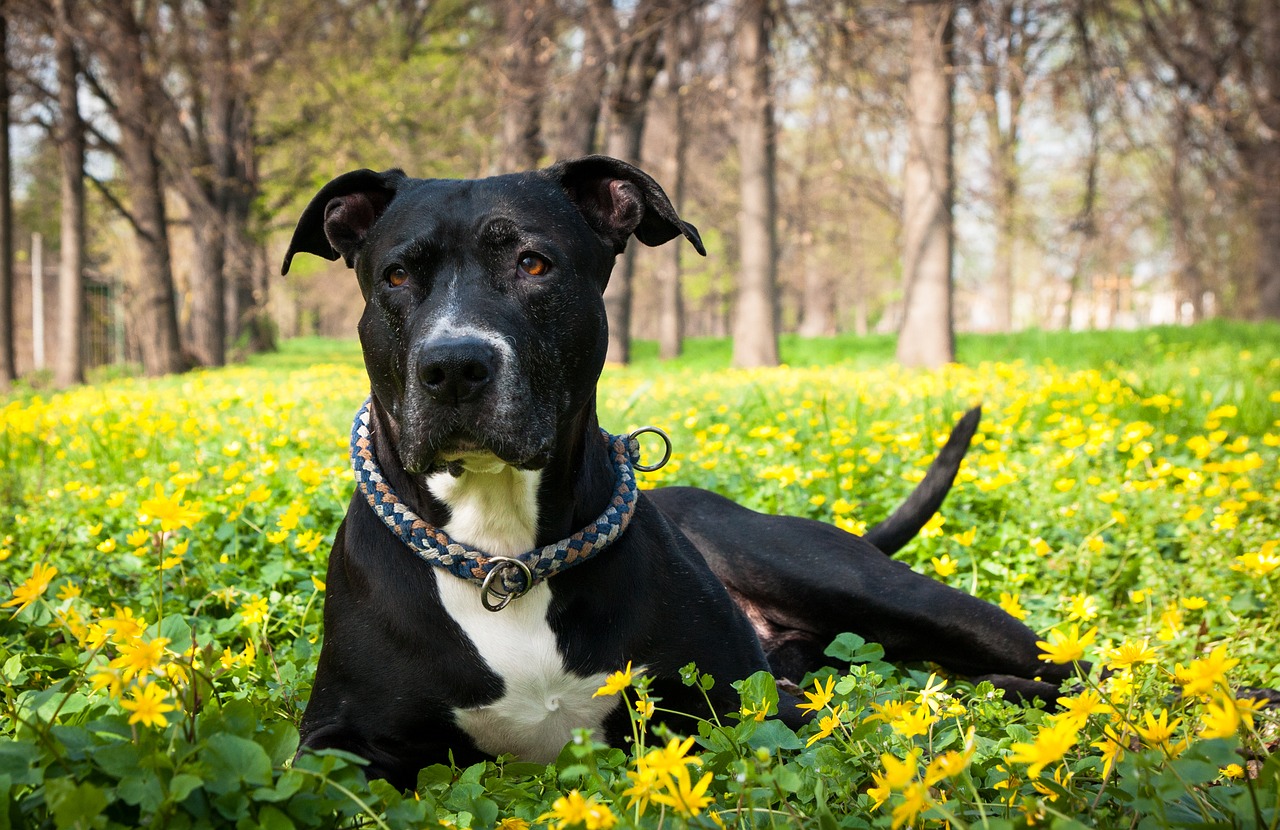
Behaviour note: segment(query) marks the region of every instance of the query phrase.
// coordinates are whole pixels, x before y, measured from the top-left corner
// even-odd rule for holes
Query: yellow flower
[[[1104,739],[1091,743],[1092,747],[1098,749],[1104,761],[1103,778],[1108,776],[1116,763],[1123,759],[1126,750],[1129,746],[1130,735],[1126,732],[1119,736],[1110,725],[1104,727]]]
[[[1216,700],[1209,702],[1201,716],[1202,729],[1200,733],[1203,738],[1226,738],[1234,736],[1239,730],[1241,723],[1240,714],[1233,697],[1223,694]]]
[[[970,741],[964,751],[950,750],[934,758],[927,766],[924,777],[925,784],[931,786],[945,779],[957,777],[968,767],[974,753],[975,745]]]
[[[580,825],[587,830],[608,830],[616,824],[616,818],[607,805],[597,802],[595,795],[584,798],[576,788],[566,795],[560,797],[553,803],[551,811],[539,817],[539,821],[553,821],[552,830],[563,830]]]
[[[1175,666],[1174,674],[1177,681],[1183,688],[1185,694],[1189,696],[1206,696],[1217,688],[1225,686],[1227,672],[1239,663],[1238,659],[1227,657],[1225,646],[1218,646],[1205,658],[1193,661],[1185,669],[1179,664]]]
[[[1069,620],[1088,621],[1097,616],[1098,610],[1097,600],[1083,592],[1069,597],[1068,616]]]
[[[495,830],[529,830],[530,825],[528,821],[522,818],[516,817],[508,817],[503,819],[495,826]]]
[[[51,566],[47,566],[42,563],[35,563],[30,577],[14,589],[12,598],[4,603],[0,607],[16,607],[15,616],[34,602],[43,596],[54,576],[58,573],[58,568]]]
[[[1240,764],[1228,764],[1228,765],[1220,770],[1220,773],[1225,777],[1233,780],[1242,778],[1244,774],[1244,769]]]
[[[321,592],[325,591],[326,587],[326,583],[313,574],[311,577],[312,584],[316,591]]]
[[[61,586],[56,595],[58,599],[64,601],[76,598],[81,596],[81,590],[79,586],[69,581]]]
[[[169,639],[161,636],[148,641],[135,640],[122,643],[119,647],[119,656],[109,662],[110,668],[121,670],[123,681],[128,682],[135,676],[144,676],[151,673],[162,662]]]
[[[1181,598],[1180,601],[1184,608],[1191,610],[1199,610],[1205,608],[1208,604],[1207,600],[1202,597],[1196,596]]]
[[[921,529],[919,536],[923,538],[932,538],[941,534],[941,527],[945,522],[945,518],[940,514],[935,514]]]
[[[1069,633],[1064,633],[1056,627],[1050,631],[1048,641],[1037,641],[1037,645],[1044,653],[1039,657],[1043,661],[1058,664],[1075,663],[1083,658],[1086,647],[1092,643],[1097,633],[1097,627],[1090,628],[1084,635],[1079,634],[1079,625],[1073,625]]]
[[[820,719],[818,723],[818,731],[807,740],[806,747],[811,746],[819,740],[832,734],[836,728],[840,725],[841,716],[847,711],[847,704],[842,703],[828,714]]]
[[[945,578],[953,574],[957,571],[959,563],[947,554],[943,554],[942,558],[936,557],[932,557],[932,563],[936,572],[939,577]]]
[[[1079,729],[1092,714],[1104,714],[1114,711],[1112,707],[1103,700],[1099,693],[1090,688],[1074,697],[1064,697],[1057,700],[1062,710],[1050,717],[1056,721],[1069,721]]]
[[[1051,725],[1041,727],[1033,743],[1020,742],[1012,744],[1007,760],[1018,763],[1028,764],[1028,776],[1038,779],[1044,767],[1059,760],[1076,744],[1078,737],[1078,730],[1073,722],[1067,721],[1060,721]]]
[[[267,541],[273,545],[279,545],[287,539],[289,534],[289,530],[278,530],[280,531],[269,532],[265,534]]]
[[[300,552],[308,554],[314,553],[319,546],[324,540],[324,535],[316,531],[309,530],[298,534],[295,541]]]
[[[1020,605],[1020,595],[1001,592],[999,602],[999,606],[1008,614],[1018,620],[1026,620],[1028,615],[1027,611]]]
[[[131,546],[135,548],[141,547],[147,543],[151,537],[151,532],[143,528],[139,528],[126,536],[126,542]]]
[[[261,597],[257,597],[246,603],[241,612],[243,625],[251,626],[262,623],[267,617],[269,613],[269,608],[267,600]]]
[[[1156,663],[1158,656],[1156,650],[1149,647],[1147,639],[1140,642],[1126,641],[1106,652],[1105,656],[1108,666],[1114,669],[1129,669],[1138,665]]]
[[[166,694],[157,684],[148,683],[135,688],[131,699],[122,701],[120,706],[131,713],[128,722],[129,726],[140,723],[144,726],[165,727],[168,723],[163,713],[174,711],[176,707],[166,702]]]
[[[890,722],[891,727],[900,734],[909,739],[915,736],[927,734],[931,725],[937,722],[938,718],[932,714],[928,706],[923,704],[905,713],[898,718]]]
[[[705,773],[696,784],[691,784],[691,777],[686,766],[681,765],[673,771],[674,781],[669,783],[666,792],[657,793],[652,796],[652,801],[672,807],[679,814],[690,818],[698,816],[705,807],[714,801],[714,796],[707,796],[705,793],[713,777],[711,772]]]
[[[623,671],[616,671],[608,676],[604,685],[597,689],[592,697],[606,696],[610,696],[618,693],[632,685],[632,670],[631,663],[629,660],[626,667]]]
[[[959,544],[964,547],[968,547],[972,545],[975,540],[976,534],[976,527],[971,527],[962,533],[954,535],[952,538]]]
[[[642,719],[648,720],[653,716],[655,709],[655,703],[651,700],[642,698],[636,700],[634,704],[635,709]],[[767,714],[767,706],[764,716],[756,712],[757,721],[762,721]]]
[[[1158,718],[1150,712],[1146,712],[1144,716],[1145,727],[1140,724],[1134,727],[1146,745],[1154,748],[1166,745],[1176,729],[1182,722],[1181,718],[1175,719],[1173,723],[1168,723],[1168,711],[1162,708]]]
[[[922,782],[913,782],[903,792],[903,801],[895,807],[892,813],[892,830],[914,821],[917,815],[928,807],[928,787]]]
[[[96,545],[96,550],[102,553],[112,553],[116,548],[117,544],[115,539],[111,537],[108,537]]]
[[[637,769],[653,772],[661,782],[673,776],[676,769],[691,765],[700,766],[702,762],[700,758],[687,756],[687,754],[695,739],[691,736],[683,740],[671,739],[665,747],[651,750],[636,762]]]
[[[824,688],[821,680],[815,679],[815,692],[803,692],[807,702],[795,705],[797,709],[807,710],[811,713],[815,713],[827,708],[833,697],[833,691],[835,679],[834,675],[827,678],[826,688]]]
[[[881,754],[880,759],[885,772],[883,780],[893,791],[902,790],[914,779],[918,768],[919,750],[911,750],[906,759],[900,759],[893,755],[888,753]]]
[[[202,518],[203,514],[198,508],[183,503],[184,489],[177,490],[173,496],[166,496],[158,482],[155,486],[155,496],[142,502],[139,509],[143,515],[160,520],[161,531],[168,532],[183,527],[190,527]]]

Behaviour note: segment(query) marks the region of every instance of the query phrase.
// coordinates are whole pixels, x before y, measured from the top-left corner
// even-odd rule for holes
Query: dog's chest
[[[453,711],[457,722],[483,751],[493,754],[511,753],[529,761],[552,762],[575,728],[593,728],[599,733],[605,717],[616,704],[615,697],[592,697],[607,677],[603,673],[583,677],[567,670],[546,616],[551,599],[550,588],[543,582],[502,610],[494,613],[482,608],[479,586],[435,569],[435,579],[444,608],[472,642],[484,663],[504,681],[504,694],[499,700],[485,706]],[[428,481],[433,493],[450,507],[452,519],[444,529],[452,538],[493,555],[514,556],[533,548],[537,521],[538,473],[505,468],[492,473],[467,471],[457,477],[439,473]]]

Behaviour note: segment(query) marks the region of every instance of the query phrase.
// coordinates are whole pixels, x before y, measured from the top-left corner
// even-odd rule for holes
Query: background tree
[[[778,365],[779,360],[777,326],[776,150],[773,112],[774,100],[770,70],[772,14],[768,0],[741,0],[736,8],[738,14],[734,62],[741,203],[739,219],[740,262],[733,331],[733,365],[743,367]]]
[[[910,140],[904,174],[903,228],[904,316],[898,337],[897,360],[904,365],[934,367],[955,360],[952,301],[953,191],[952,145],[954,77],[952,55],[954,4],[948,0],[921,0],[910,5],[912,51],[909,86]]]
[[[73,0],[53,0],[52,26],[55,52],[58,105],[56,140],[59,152],[60,184],[58,347],[55,362],[55,382],[62,387],[83,381],[84,269],[86,199],[84,177],[85,153],[85,133],[79,105],[79,82],[80,62],[75,45]]]
[[[6,390],[17,376],[15,356],[14,325],[13,219],[10,134],[10,117],[11,99],[9,79],[10,72],[8,48],[8,2],[0,0],[0,390]]]

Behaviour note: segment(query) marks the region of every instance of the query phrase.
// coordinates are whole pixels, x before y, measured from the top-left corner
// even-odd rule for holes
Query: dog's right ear
[[[326,184],[313,198],[301,216],[282,264],[282,275],[288,273],[293,256],[298,253],[310,253],[331,260],[343,258],[349,268],[354,266],[354,254],[363,242],[368,232],[394,198],[398,188],[406,177],[402,170],[394,169],[378,173],[367,168],[343,174]]]

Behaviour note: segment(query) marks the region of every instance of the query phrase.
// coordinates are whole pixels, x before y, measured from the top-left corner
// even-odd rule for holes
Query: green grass
[[[768,677],[741,685],[742,710],[701,725],[688,752],[686,789],[710,774],[701,815],[667,800],[679,781],[652,779],[654,801],[642,812],[623,791],[639,787],[666,737],[635,723],[640,745],[610,750],[583,736],[548,767],[510,762],[427,769],[411,799],[363,780],[353,759],[332,754],[291,759],[321,642],[325,551],[350,497],[346,447],[351,415],[368,390],[356,342],[301,338],[241,366],[154,380],[124,377],[60,393],[26,389],[0,406],[0,698],[0,826],[125,827],[499,826],[603,826],[609,816],[626,827],[869,827],[911,822],[954,827],[1087,826],[1276,827],[1280,794],[1276,715],[1241,711],[1225,691],[1238,686],[1280,687],[1280,327],[1217,322],[1192,328],[960,337],[958,365],[929,373],[892,366],[892,338],[783,339],[784,369],[730,370],[727,341],[695,339],[678,361],[659,362],[653,344],[638,343],[633,366],[606,368],[598,398],[602,424],[616,432],[651,422],[672,434],[676,455],[643,485],[681,483],[713,488],[757,509],[809,516],[855,531],[887,514],[909,492],[960,411],[981,401],[983,425],[937,523],[899,555],[922,573],[1011,609],[1051,641],[1083,641],[1086,658],[1118,670],[1111,678],[1091,673],[1078,722],[1002,702],[989,687],[950,677],[939,693],[933,667],[884,665],[875,645],[845,637],[832,653],[854,668],[830,672],[831,696],[819,691],[813,723],[796,735],[775,722],[754,720],[774,694]],[[1129,666],[1108,648],[1121,644],[1152,657]],[[170,709],[143,717],[148,688]],[[624,692],[631,702],[647,694],[642,676]]]

